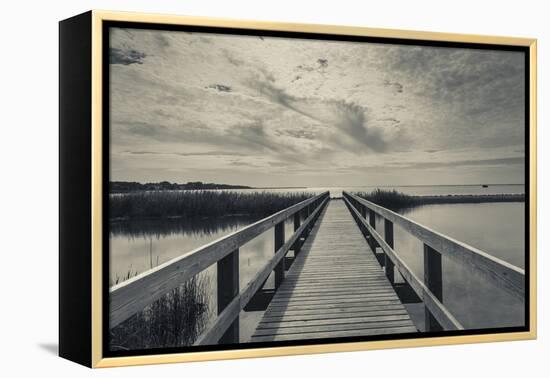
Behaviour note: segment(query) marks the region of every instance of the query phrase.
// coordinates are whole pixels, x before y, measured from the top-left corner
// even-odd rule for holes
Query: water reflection
[[[110,282],[113,284],[125,277],[140,273],[192,250],[256,221],[257,217],[238,216],[237,217],[198,218],[193,220],[175,218],[111,222],[110,227]]]
[[[132,220],[112,221],[110,224],[110,237],[148,238],[152,236],[158,238],[176,234],[198,237],[200,238],[211,235],[219,235],[228,230],[232,230],[237,227],[251,223],[260,218],[258,217],[242,216],[209,217],[188,219],[186,218],[173,218]]]
[[[404,211],[406,216],[426,226],[457,239],[522,268],[525,266],[524,227],[524,203],[487,203],[485,204],[468,204],[428,205]],[[443,276],[443,303],[466,329],[520,326],[524,325],[524,307],[523,302],[481,276],[476,270],[443,256],[442,262]],[[395,249],[419,278],[423,278],[423,244],[400,227],[394,225]],[[377,219],[377,228],[383,235],[383,220]]]

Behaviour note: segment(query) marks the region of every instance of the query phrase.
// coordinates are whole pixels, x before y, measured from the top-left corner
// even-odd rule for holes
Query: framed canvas
[[[532,39],[450,34],[340,26],[275,23],[175,16],[92,11],[60,22],[60,356],[90,367],[99,367],[527,339],[536,338],[536,41]]]

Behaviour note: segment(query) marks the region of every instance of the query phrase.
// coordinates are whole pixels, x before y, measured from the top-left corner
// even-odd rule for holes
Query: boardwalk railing
[[[347,192],[343,192],[344,199],[357,223],[368,239],[374,252],[378,246],[383,250],[386,275],[392,284],[394,284],[394,268],[396,268],[404,279],[424,304],[426,311],[426,329],[431,331],[440,330],[459,330],[464,328],[460,324],[443,304],[442,279],[442,268],[441,259],[443,255],[463,265],[470,267],[472,271],[478,273],[498,286],[504,289],[518,298],[524,300],[525,288],[525,275],[524,270],[459,241],[437,232],[390,210]],[[424,280],[418,278],[394,250],[394,224],[397,224],[424,244]],[[376,230],[375,217],[376,213],[384,220],[384,238]]]
[[[188,253],[169,261],[110,288],[109,328],[113,328],[151,304],[213,264],[217,262],[217,279],[218,317],[212,327],[203,334],[196,344],[209,344],[217,342],[238,342],[238,319],[239,313],[263,285],[273,270],[275,274],[275,288],[279,286],[284,277],[285,256],[291,248],[297,254],[302,244],[303,240],[310,232],[323,207],[329,199],[329,191],[296,204]],[[239,292],[239,248],[249,241],[274,227],[275,241],[275,254],[266,265],[243,290]],[[294,234],[285,242],[285,221],[291,217],[294,221]],[[301,225],[302,215],[305,219]]]

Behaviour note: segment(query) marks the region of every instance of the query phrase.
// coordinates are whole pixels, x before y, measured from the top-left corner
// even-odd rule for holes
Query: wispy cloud
[[[124,50],[116,48],[109,48],[109,54],[110,64],[120,64],[124,65],[139,64],[143,64],[143,60],[146,56],[146,54],[133,49]]]
[[[146,151],[124,151],[123,153],[131,155],[166,155],[185,156],[183,157],[192,156],[248,156],[242,153],[230,151],[215,151],[193,152],[168,152]]]
[[[329,142],[338,145],[344,145],[358,152],[366,152],[370,151],[381,152],[386,151],[387,145],[380,131],[373,127],[369,127],[367,116],[368,109],[354,103],[343,100],[328,100],[317,98],[299,97],[291,95],[281,88],[276,87],[268,81],[263,81],[257,77],[249,81],[249,85],[271,101],[283,107],[331,127],[337,128],[325,139]]]

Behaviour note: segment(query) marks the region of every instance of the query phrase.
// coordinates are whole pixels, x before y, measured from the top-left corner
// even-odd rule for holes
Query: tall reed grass
[[[311,197],[314,194],[306,193],[241,192],[225,191],[151,191],[111,195],[109,201],[109,215],[111,219],[136,219],[170,217],[203,217],[233,215],[259,215],[266,216],[276,212]]]
[[[412,208],[418,206],[433,204],[473,203],[500,202],[525,202],[525,194],[490,194],[468,195],[442,195],[420,196],[409,195],[395,190],[387,190],[377,189],[371,192],[356,192],[355,195],[359,196],[379,205],[395,211]]]
[[[196,276],[179,287],[172,290],[142,311],[117,326],[110,331],[109,345],[111,351],[135,350],[187,346],[192,345],[205,328],[210,315],[210,311],[207,293],[209,292],[210,282],[207,278]]]

